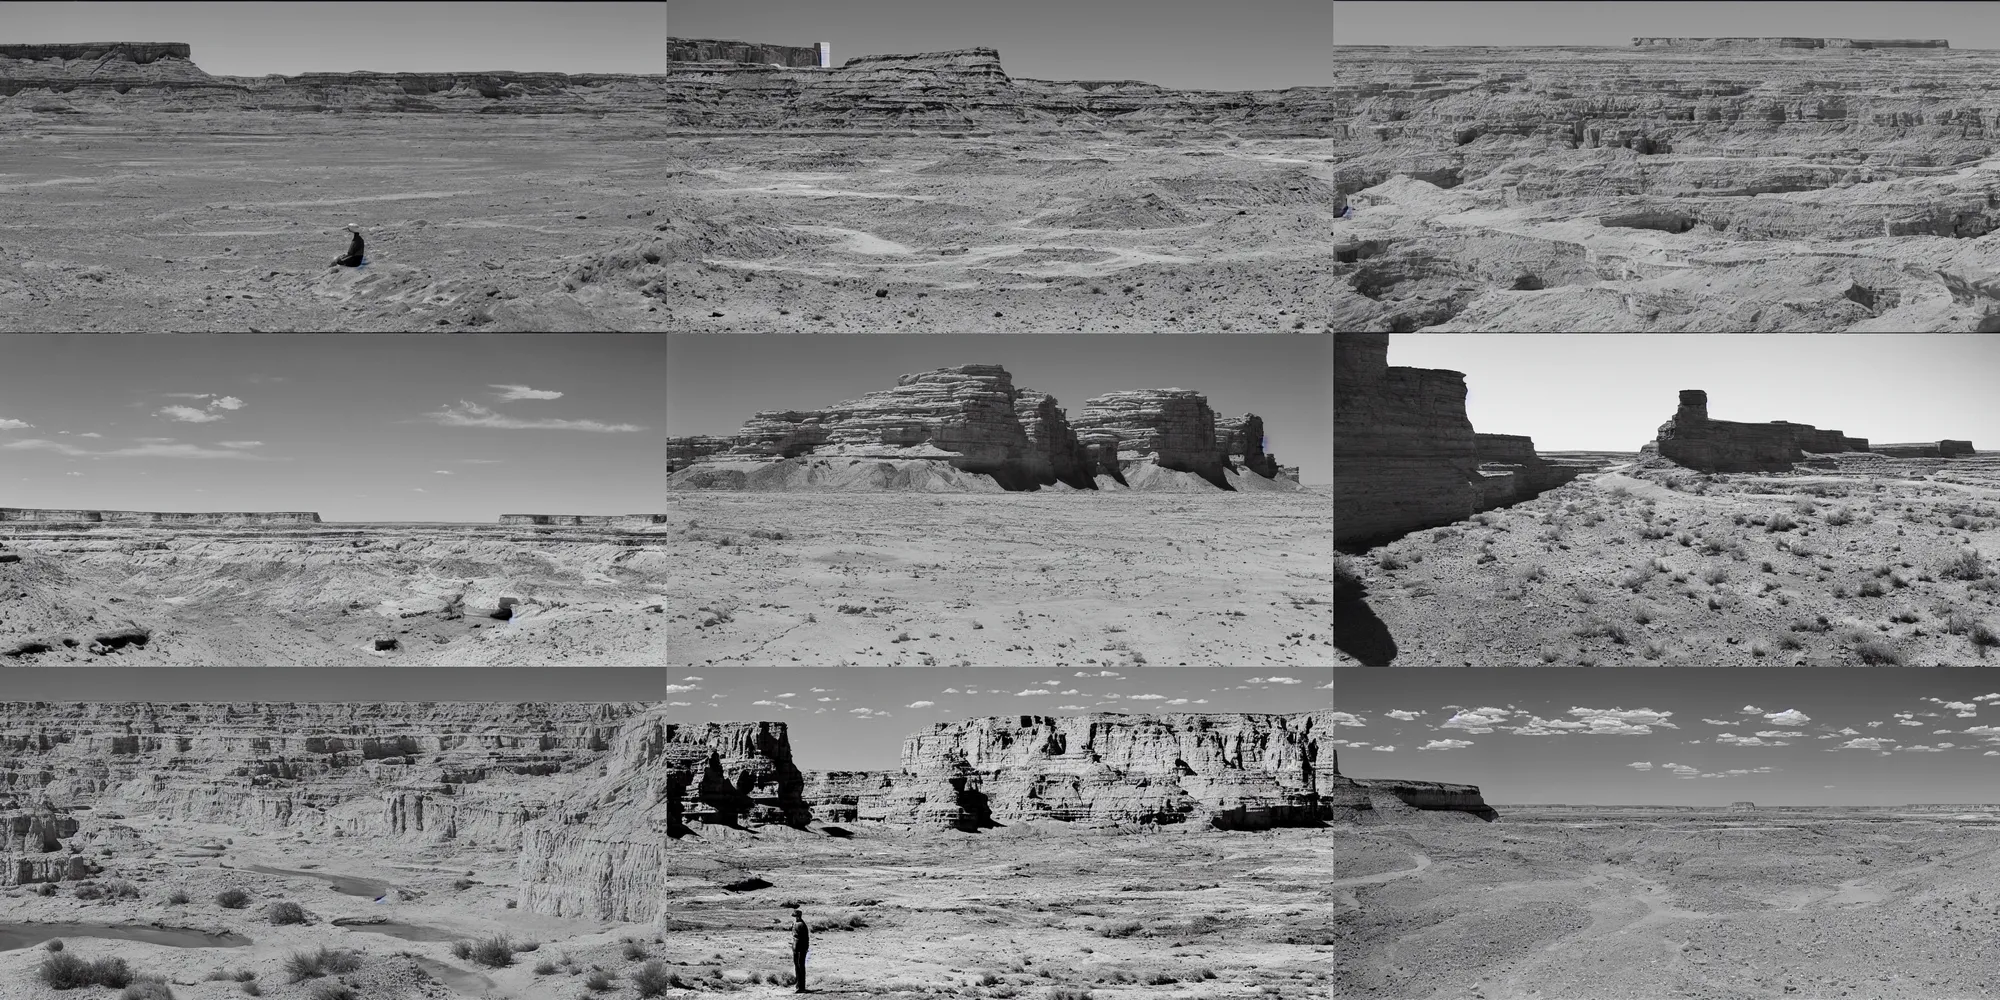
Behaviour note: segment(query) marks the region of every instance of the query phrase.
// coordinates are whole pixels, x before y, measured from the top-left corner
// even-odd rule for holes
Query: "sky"
[[[313,511],[328,521],[495,521],[503,513],[626,514],[659,510],[665,486],[662,451],[664,342],[656,335],[372,335],[11,335],[0,370],[0,506],[155,511]]]
[[[723,669],[705,673],[613,668],[462,668],[448,669],[334,668],[307,670],[240,668],[107,668],[11,671],[5,698],[26,701],[105,701],[111,691],[119,701],[644,701],[664,704],[689,721],[781,721],[787,724],[804,769],[894,769],[904,737],[940,722],[992,716],[1065,715],[1110,711],[1131,713],[1210,712],[1290,713],[1326,709],[1331,703],[1333,669],[1147,668],[1129,671],[1002,668],[905,669],[864,667]]]
[[[1634,36],[1731,37],[1790,36],[1854,38],[1947,39],[1953,49],[2000,48],[2000,23],[1987,4],[1972,2],[1823,2],[1716,0],[1709,2],[1604,2],[1520,2],[1516,0],[1471,0],[1467,2],[1420,2],[1405,0],[1331,0],[1335,45],[1604,45],[1629,47]]]
[[[1331,483],[1332,425],[1332,339],[1323,335],[1190,335],[1146,336],[1074,334],[861,334],[857,335],[669,335],[666,431],[671,436],[734,434],[756,410],[817,409],[893,387],[901,374],[974,363],[1000,364],[1013,375],[1015,386],[1050,393],[1073,420],[1089,398],[1122,389],[1178,387],[1202,392],[1219,417],[1257,413],[1264,420],[1268,450],[1283,464],[1300,466],[1304,486]]]
[[[1711,419],[1754,423],[1783,420],[1837,430],[1878,443],[1971,440],[1979,450],[2000,450],[2000,407],[1994,403],[1994,376],[2000,372],[2000,337],[1956,334],[1546,334],[1398,334],[1390,336],[1389,365],[1454,370],[1466,374],[1468,415],[1477,432],[1531,435],[1538,451],[1581,450],[1637,451],[1675,413],[1680,389],[1706,389]]]
[[[518,71],[658,74],[664,72],[666,5],[661,2],[483,2],[472,8],[462,2],[388,2],[294,3],[249,2],[0,2],[0,40],[14,44],[104,41],[189,42],[195,64],[211,75],[243,76],[358,71]]]
[[[1340,669],[1335,679],[1335,745],[1343,775],[1461,782],[1479,785],[1488,804],[1607,804],[1717,805],[1746,800],[1762,805],[1881,805],[2000,802],[2000,674],[1974,669],[1595,670],[1555,668],[1490,670],[1442,668],[1391,670]]]
[[[1008,76],[1047,80],[1138,80],[1181,89],[1244,90],[1331,85],[1329,51],[1333,28],[1327,0],[921,0],[667,0],[667,33],[676,37],[722,39],[804,47],[828,41],[836,67],[857,56],[932,52],[979,47],[996,48]]]

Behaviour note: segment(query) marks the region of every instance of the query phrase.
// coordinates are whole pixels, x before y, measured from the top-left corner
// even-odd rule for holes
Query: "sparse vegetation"
[[[1730,577],[1727,569],[1723,567],[1712,567],[1702,572],[1702,580],[1709,585],[1716,585],[1725,581]]]
[[[294,952],[286,958],[283,967],[291,983],[297,983],[313,978],[356,971],[361,967],[362,961],[359,953],[345,949],[332,949],[322,946],[315,951]]]
[[[124,959],[113,957],[85,960],[70,952],[54,952],[47,955],[37,968],[37,976],[46,985],[55,990],[65,990],[100,986],[121,989],[131,984],[134,977]]]
[[[239,887],[232,887],[217,894],[215,901],[218,906],[230,909],[241,909],[247,907],[251,900],[250,894],[245,890]]]
[[[622,943],[621,954],[627,961],[640,961],[649,957],[649,952],[643,943],[628,938]]]
[[[1826,524],[1840,526],[1852,523],[1855,519],[1854,515],[1849,509],[1842,507],[1827,514],[1825,518]]]
[[[639,997],[645,998],[661,996],[667,989],[676,985],[673,978],[663,964],[657,960],[649,960],[632,973],[631,980],[637,991]]]
[[[602,970],[597,970],[590,973],[585,979],[585,987],[594,992],[605,992],[611,988],[611,977]]]
[[[1139,933],[1144,925],[1137,921],[1126,921],[1119,923],[1107,925],[1099,930],[1100,935],[1109,938],[1124,938],[1133,936]]]
[[[316,984],[309,993],[310,1000],[357,1000],[358,994],[350,987],[343,983],[329,981]]]
[[[1888,641],[1875,637],[1865,637],[1856,644],[1855,655],[1865,664],[1873,666],[1904,666],[1904,658],[1902,652]]]
[[[1975,550],[1969,548],[1960,551],[1957,556],[1943,564],[1938,570],[1938,575],[1950,579],[1973,581],[1980,580],[1986,576],[1989,570],[1982,556]]]
[[[294,901],[280,901],[272,906],[268,915],[269,922],[274,925],[303,924],[307,922],[307,917],[302,907]]]
[[[490,967],[499,968],[511,966],[514,961],[514,948],[506,935],[497,935],[474,941],[454,942],[453,951],[456,956]]]
[[[188,903],[190,899],[186,892],[180,889],[175,889],[165,897],[165,901],[167,905],[183,905]]]
[[[120,995],[120,1000],[175,1000],[173,992],[165,980],[157,977],[147,977],[136,981],[126,986]]]
[[[1781,512],[1772,516],[1766,525],[1766,532],[1780,532],[1794,530],[1799,525],[1789,516]]]
[[[1878,597],[1886,595],[1888,588],[1876,579],[1870,579],[1862,582],[1859,586],[1859,595],[1865,597]]]

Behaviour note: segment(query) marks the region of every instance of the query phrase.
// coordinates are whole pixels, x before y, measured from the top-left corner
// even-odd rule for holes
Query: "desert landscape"
[[[0,330],[434,331],[939,332],[943,331],[1318,332],[1330,330],[1329,238],[1338,206],[1327,87],[1235,92],[1179,91],[1135,81],[1042,81],[1009,77],[994,49],[853,57],[837,67],[764,63],[780,45],[681,46],[670,38],[662,74],[460,73],[327,73],[239,78],[205,73],[185,42],[0,45],[0,119],[16,137],[0,190],[23,195],[0,240]],[[367,235],[366,267],[334,268],[350,222]],[[73,225],[75,217],[113,211],[126,222],[115,230]]]
[[[639,704],[15,704],[0,705],[0,886],[10,917],[0,928],[0,973],[10,997],[61,998],[39,969],[79,960],[87,974],[159,982],[164,995],[202,1000],[239,996],[613,998],[791,993],[789,908],[801,907],[813,929],[807,979],[813,993],[894,997],[1327,997],[1339,952],[1338,905],[1317,894],[1348,838],[1330,842],[1321,743],[1332,727],[1325,713],[984,718],[939,724],[905,738],[897,772],[802,771],[814,751],[790,744],[785,723],[685,723],[666,706]]]
[[[1635,452],[1542,456],[1527,448],[1504,456],[1465,419],[1465,377],[1456,371],[1385,367],[1386,334],[1341,334],[1337,339],[1336,544],[1341,548],[1335,628],[1344,663],[1432,666],[1820,665],[1961,666],[1995,662],[2000,594],[1995,528],[2000,526],[2000,456],[1964,439],[1890,445],[1796,422],[1746,423],[1710,418],[1707,392],[1684,389],[1651,440]],[[1559,466],[1559,479],[1536,478],[1535,468]]]
[[[1634,37],[1611,44],[1356,45],[1334,38],[1330,118],[1336,208],[1354,212],[1334,225],[1331,322],[1342,331],[1555,331],[1837,332],[1990,331],[2000,328],[1993,231],[2000,184],[1995,125],[1981,90],[1996,60],[1993,49],[1955,47],[1950,39],[1814,37],[1803,25],[1794,37]]]
[[[1742,997],[1968,998],[1991,995],[1998,974],[1986,944],[2000,922],[1990,858],[1998,811],[1990,805],[1859,808],[1768,808],[1745,802],[1735,807],[1499,806],[1495,823],[1465,822],[1458,813],[1429,812],[1335,823],[1333,996],[1411,998]]]
[[[513,515],[496,524],[321,523],[313,513],[215,515],[9,509],[0,509],[0,666],[61,666],[81,664],[216,666],[446,665],[661,665],[676,656],[663,598],[673,588],[664,574],[683,542],[661,516]]]

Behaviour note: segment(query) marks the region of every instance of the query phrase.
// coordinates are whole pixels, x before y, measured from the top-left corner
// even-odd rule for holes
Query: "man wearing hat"
[[[336,266],[357,267],[363,263],[363,251],[364,243],[358,224],[348,224],[345,228],[353,234],[351,243],[347,254],[334,262]]]
[[[800,909],[794,907],[792,914],[794,918],[793,933],[793,958],[795,970],[795,991],[801,993],[807,992],[805,976],[805,965],[809,946],[810,932]]]

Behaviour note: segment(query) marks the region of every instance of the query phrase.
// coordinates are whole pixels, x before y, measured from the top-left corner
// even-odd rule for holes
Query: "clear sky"
[[[244,76],[355,71],[518,71],[662,74],[667,6],[660,2],[353,2],[23,2],[0,3],[0,41],[19,44],[106,41],[190,42],[195,64],[212,75]]]
[[[1932,802],[2000,802],[2000,677],[1974,669],[1598,670],[1554,668],[1491,670],[1444,668],[1391,670],[1340,669],[1335,680],[1336,744],[1343,775],[1461,782],[1479,785],[1489,804],[1517,803],[1716,805],[1745,800],[1764,805],[1891,805]]]
[[[1995,378],[2000,375],[2000,337],[1956,334],[1861,335],[1709,334],[1395,334],[1390,337],[1389,364],[1465,372],[1468,414],[1477,432],[1532,435],[1538,450],[1638,450],[1676,410],[1679,389],[1706,389],[1712,419],[1757,423],[1786,419],[1884,443],[1962,439],[1983,450],[2000,450],[2000,405],[1995,405]]]
[[[1047,392],[1075,419],[1089,398],[1117,390],[1178,387],[1202,392],[1220,417],[1258,413],[1265,423],[1268,450],[1284,464],[1300,466],[1304,485],[1331,483],[1332,340],[1325,335],[1161,335],[860,334],[854,335],[669,335],[667,433],[672,436],[733,434],[757,410],[816,409],[893,387],[901,374],[972,363],[999,363],[1013,375],[1016,387]]]
[[[663,488],[664,341],[656,335],[271,334],[267,335],[12,335],[0,347],[0,506],[171,511],[315,511],[328,521],[495,521],[501,513],[635,513],[659,510]]]
[[[836,67],[857,56],[932,52],[978,47],[996,48],[1009,76],[1049,80],[1137,80],[1183,89],[1244,90],[1329,85],[1332,24],[1328,0],[843,0],[667,0],[667,33],[676,37],[724,39],[796,46],[828,41]]]
[[[1415,0],[1331,0],[1335,45],[1542,45],[1602,45],[1628,47],[1634,36],[1750,37],[1773,36],[1948,39],[1951,49],[2000,48],[2000,18],[1995,18],[1990,4],[1979,2],[1798,2],[1794,0],[1716,0],[1705,2],[1586,0],[1582,2],[1521,2],[1517,0],[1469,0],[1465,2],[1419,2]]]
[[[12,671],[4,697],[13,701],[171,701],[645,701],[665,704],[688,721],[786,721],[799,765],[806,769],[894,769],[903,738],[935,723],[987,716],[1064,715],[1096,711],[1289,713],[1324,709],[1331,704],[1333,669],[1146,668],[1121,672],[1010,668],[901,669],[860,667],[725,669],[706,672],[579,668],[346,669],[112,668]]]

